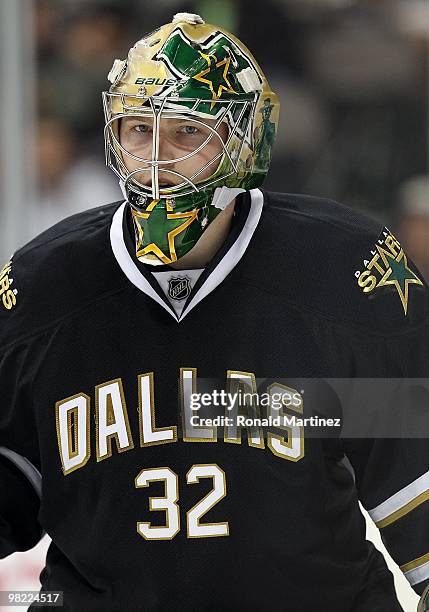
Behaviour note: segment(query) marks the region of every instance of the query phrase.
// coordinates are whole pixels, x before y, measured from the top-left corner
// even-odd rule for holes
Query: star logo
[[[377,245],[377,249],[383,260],[387,269],[384,275],[379,282],[377,287],[387,286],[391,285],[395,287],[401,300],[405,315],[407,314],[409,297],[409,285],[416,285],[423,286],[423,283],[409,267],[406,255],[402,249],[396,258],[384,249]]]
[[[193,76],[194,79],[209,86],[212,95],[211,110],[220,98],[223,91],[229,93],[236,94],[228,78],[229,69],[231,62],[231,57],[229,56],[224,59],[219,61],[215,55],[207,55],[200,51],[201,56],[207,61],[208,67],[196,75]]]
[[[398,239],[392,234],[388,228],[384,228],[373,248],[370,252],[370,256],[364,260],[365,271],[358,270],[354,273],[359,286],[362,290],[364,294],[369,295],[377,294],[377,290],[383,287],[387,288],[390,287],[395,289],[400,299],[405,316],[407,316],[409,303],[409,294],[411,285],[424,287],[424,283],[417,274],[413,272],[409,265],[407,257]]]
[[[189,212],[175,213],[170,201],[166,199],[165,216],[165,220],[162,225],[165,232],[160,238],[159,243],[168,245],[168,251],[163,251],[155,242],[145,243],[144,230],[141,225],[136,219],[140,218],[147,221],[160,201],[161,200],[153,200],[143,213],[133,210],[133,215],[137,232],[137,248],[136,255],[138,258],[152,254],[166,265],[177,261],[177,256],[175,246],[175,238],[184,231],[197,219],[198,213],[198,209]]]

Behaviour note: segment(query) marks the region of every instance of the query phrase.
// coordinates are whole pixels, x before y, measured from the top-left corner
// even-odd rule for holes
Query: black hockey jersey
[[[286,380],[298,399],[294,414],[317,413],[322,393],[306,391],[305,380],[426,378],[429,372],[429,290],[391,231],[353,210],[329,200],[255,190],[239,196],[230,235],[207,267],[189,287],[180,272],[171,281],[171,295],[187,298],[183,309],[175,309],[150,270],[135,259],[127,204],[116,203],[75,215],[45,232],[17,252],[0,272],[0,557],[34,546],[45,530],[52,539],[41,576],[42,590],[63,591],[65,612],[177,610],[283,610],[289,612],[391,612],[400,608],[384,557],[365,538],[365,522],[358,505],[359,499],[379,526],[386,546],[419,595],[429,582],[429,443],[427,438],[307,436],[305,426],[270,428],[261,436],[254,428],[191,424],[190,396],[214,380],[227,385],[244,382],[268,392]]]

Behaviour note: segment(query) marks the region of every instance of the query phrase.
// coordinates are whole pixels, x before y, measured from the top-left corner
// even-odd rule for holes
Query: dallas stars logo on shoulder
[[[400,243],[388,229],[384,228],[380,237],[377,241],[370,253],[370,256],[363,262],[365,267],[365,271],[356,271],[355,275],[358,281],[358,285],[364,293],[370,296],[374,296],[381,292],[382,288],[396,290],[401,302],[405,315],[407,315],[409,302],[410,287],[415,286],[424,286],[423,281],[410,269],[407,257]]]
[[[0,304],[7,310],[13,309],[16,305],[17,301],[16,297],[18,293],[17,289],[13,289],[12,287],[14,280],[10,275],[12,268],[12,258],[9,262],[4,265],[0,272]]]
[[[423,593],[418,605],[417,612],[429,612],[429,585],[428,585]]]

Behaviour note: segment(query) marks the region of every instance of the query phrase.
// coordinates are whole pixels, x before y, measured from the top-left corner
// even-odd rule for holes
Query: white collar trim
[[[240,234],[225,255],[213,270],[178,318],[174,312],[156,292],[138,268],[130,255],[126,246],[123,234],[123,222],[124,210],[127,203],[125,202],[117,209],[113,217],[110,232],[110,240],[113,253],[120,267],[131,283],[162,306],[176,321],[181,322],[189,312],[221,283],[242,258],[258,225],[262,212],[264,199],[262,192],[258,189],[250,190],[251,200],[251,207],[245,224]]]

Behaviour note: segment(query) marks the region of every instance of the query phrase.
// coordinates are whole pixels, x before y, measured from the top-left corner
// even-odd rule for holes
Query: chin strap
[[[247,190],[240,188],[230,188],[225,186],[220,188],[216,188],[211,205],[222,210],[223,210],[241,193],[243,193]]]
[[[126,188],[124,179],[120,179],[119,184],[120,188],[125,199],[132,207],[138,210],[141,210],[145,201],[149,200],[149,197],[144,196]]]

